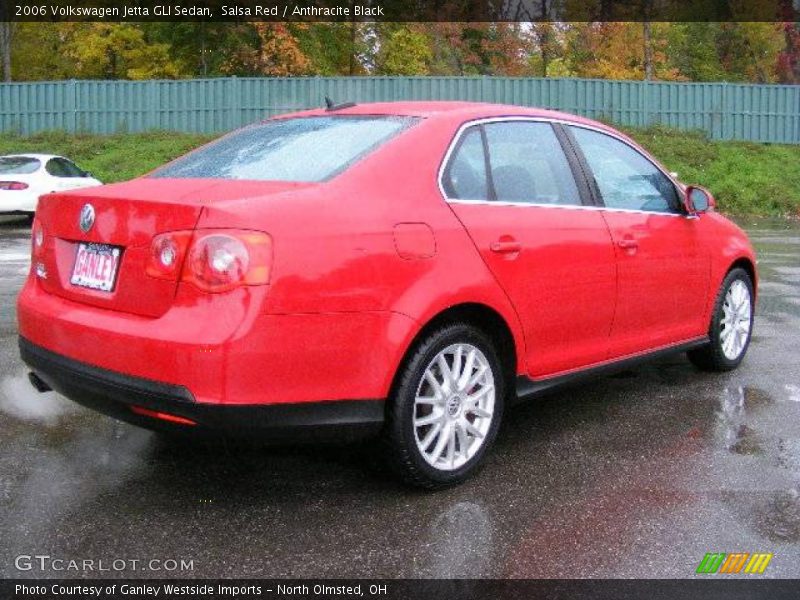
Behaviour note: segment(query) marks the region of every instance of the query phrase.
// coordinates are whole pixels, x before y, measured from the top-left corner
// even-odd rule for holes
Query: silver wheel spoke
[[[465,388],[469,392],[482,377],[488,368],[488,365],[484,365],[479,367],[478,371],[469,379],[465,387]]]
[[[459,443],[459,454],[466,457],[469,446],[469,440],[468,435],[465,428],[460,423],[456,423],[456,432],[458,437]]]
[[[433,389],[437,397],[440,397],[444,395],[444,392],[440,383],[436,378],[434,374],[428,369],[425,374],[425,378]]]
[[[415,427],[419,427],[433,424],[442,419],[442,413],[439,411],[433,411],[428,415],[414,420]]]
[[[439,400],[435,397],[417,396],[415,400],[416,404],[421,404],[434,405],[439,404]]]
[[[470,405],[473,405],[479,401],[483,397],[487,394],[494,391],[494,386],[485,386],[478,391],[471,395],[467,397],[467,400]]]
[[[450,438],[450,433],[451,425],[447,424],[442,427],[439,437],[435,446],[431,454],[434,463],[440,458]]]
[[[483,438],[484,434],[479,430],[471,423],[468,420],[465,424],[466,431],[475,437],[479,438]]]
[[[439,433],[442,428],[442,423],[436,423],[426,435],[424,439],[418,443],[419,447],[424,451],[428,449],[433,441]]]
[[[453,375],[445,357],[443,354],[439,354],[437,358],[437,363],[439,366],[442,376],[444,384],[443,388],[449,388],[450,384],[453,380]]]
[[[473,407],[466,412],[470,412],[469,413],[481,418],[491,418],[492,414],[489,412],[478,407]]]
[[[449,432],[447,450],[447,463],[452,466],[455,462],[456,436],[455,424],[450,427]]]
[[[476,349],[472,348],[468,354],[465,366],[457,383],[459,388],[462,389],[466,386],[468,380],[472,372],[476,357]]]
[[[463,345],[458,345],[455,352],[453,360],[452,373],[453,381],[457,384],[460,379],[463,360]]]

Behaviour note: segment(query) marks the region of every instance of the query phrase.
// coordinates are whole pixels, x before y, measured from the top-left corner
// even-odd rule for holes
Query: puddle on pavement
[[[769,498],[758,521],[757,526],[760,533],[774,542],[800,542],[800,491],[797,486],[775,493]]]

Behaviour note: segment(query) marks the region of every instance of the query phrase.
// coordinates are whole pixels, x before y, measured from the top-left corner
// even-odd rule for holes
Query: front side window
[[[5,156],[7,157],[0,157],[0,175],[10,175],[14,174],[18,175],[27,174],[31,174],[37,171],[41,167],[41,162],[37,159],[29,157]]]
[[[653,163],[632,147],[606,134],[578,127],[571,127],[572,132],[591,170],[605,206],[610,208],[670,213],[678,212],[678,197],[674,184]]]
[[[412,117],[390,116],[351,116],[339,115],[282,119],[278,119],[250,126],[229,134],[154,171],[149,177],[174,178],[212,178],[250,180],[269,180],[307,182],[323,181],[339,173],[361,158],[419,120]]]
[[[490,160],[491,176],[497,201],[563,205],[581,205],[581,199],[571,169],[552,126],[545,122],[507,121],[485,125]]]

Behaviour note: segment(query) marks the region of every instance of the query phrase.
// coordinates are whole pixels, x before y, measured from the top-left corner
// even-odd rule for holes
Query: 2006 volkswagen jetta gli
[[[686,351],[700,369],[728,370],[738,366],[747,349],[752,328],[756,278],[754,253],[743,231],[714,211],[712,197],[702,188],[682,186],[633,141],[606,125],[567,114],[511,106],[434,102],[348,105],[281,116],[237,131],[130,182],[42,197],[33,229],[31,272],[19,298],[20,350],[38,389],[53,389],[92,408],[145,427],[258,435],[266,439],[381,434],[391,464],[406,481],[429,488],[460,482],[476,469],[495,437],[506,403],[568,380],[664,352]]]

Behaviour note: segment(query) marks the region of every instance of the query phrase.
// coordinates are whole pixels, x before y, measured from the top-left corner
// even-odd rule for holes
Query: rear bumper
[[[325,402],[309,402],[268,405],[230,405],[197,403],[188,389],[182,386],[127,375],[89,365],[47,350],[20,336],[19,343],[21,357],[35,375],[52,389],[80,404],[118,419],[147,428],[186,433],[212,433],[235,437],[251,437],[275,442],[346,440],[369,437],[379,432],[384,420],[384,400],[341,400]],[[162,413],[185,421],[177,422],[156,417],[152,413]],[[146,410],[137,414],[132,407]]]
[[[38,199],[37,195],[27,190],[16,191],[0,190],[0,214],[29,214],[35,212]]]
[[[404,315],[392,312],[271,314],[263,310],[268,290],[265,286],[255,286],[200,298],[179,287],[171,308],[162,317],[152,318],[106,309],[65,299],[45,291],[32,274],[20,294],[17,307],[19,334],[32,344],[83,364],[140,379],[188,388],[197,404],[228,405],[262,405],[317,403],[335,400],[386,398],[406,345],[418,329],[416,322]]]

